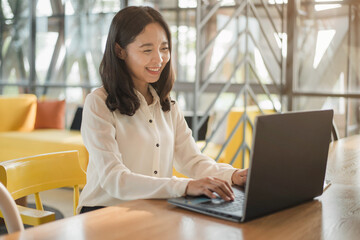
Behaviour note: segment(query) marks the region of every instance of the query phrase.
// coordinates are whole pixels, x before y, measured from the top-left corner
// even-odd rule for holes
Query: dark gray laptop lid
[[[256,119],[252,153],[246,191],[244,219],[248,220],[292,206],[311,199],[322,194],[322,192],[331,133],[333,114],[332,110],[297,112],[278,114],[260,116]]]

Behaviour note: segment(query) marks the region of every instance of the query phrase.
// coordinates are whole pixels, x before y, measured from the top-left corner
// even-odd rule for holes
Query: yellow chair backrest
[[[1,162],[0,163],[0,180],[8,190],[14,199],[18,199],[31,194],[35,194],[36,208],[41,211],[43,211],[43,207],[40,199],[39,192],[58,188],[71,186],[74,187],[74,216],[76,213],[76,208],[78,204],[79,194],[79,185],[82,185],[86,183],[86,174],[82,169],[79,162],[78,151],[65,151],[63,152],[50,153]],[[22,215],[23,224],[38,225],[50,221],[55,220],[55,216],[47,213],[43,214],[39,213],[42,217]],[[20,213],[26,212],[27,208],[19,207]],[[37,215],[36,213],[32,215]]]
[[[249,168],[250,151],[252,143],[253,126],[256,116],[261,115],[261,111],[255,106],[247,106],[246,111],[242,108],[233,108],[230,112],[228,117],[226,133],[226,138],[229,138],[235,127],[238,125],[237,129],[234,132],[225,150],[225,155],[224,159],[218,161],[228,163],[237,168]],[[275,110],[272,109],[268,110],[263,110],[263,114],[270,114],[275,113]],[[247,119],[242,118],[245,111],[246,113]],[[238,151],[242,144],[243,146],[242,150]],[[245,142],[248,147],[244,147]],[[244,128],[244,122],[246,123]]]
[[[0,132],[9,131],[33,131],[36,117],[37,97],[32,94],[21,94],[14,96],[0,96]]]
[[[203,152],[206,155],[214,159],[219,158],[216,160],[220,163],[226,163],[230,164],[235,167],[240,169],[249,167],[250,149],[252,144],[253,126],[256,116],[263,114],[272,114],[276,112],[275,110],[271,109],[265,109],[261,112],[258,107],[254,106],[248,106],[246,109],[246,119],[242,118],[245,111],[245,108],[239,108],[235,107],[231,109],[228,116],[226,128],[226,139],[230,138],[226,147],[222,150],[223,146],[215,143],[209,142]],[[205,141],[198,141],[197,144],[200,149],[203,149],[205,145]],[[173,168],[173,175],[179,177],[186,177],[178,172]],[[248,147],[241,147],[245,142]],[[245,129],[244,126],[244,122],[246,122]],[[243,152],[245,150],[239,150],[239,148],[246,150]],[[237,126],[236,130],[233,129]],[[220,153],[222,154],[218,157]]]

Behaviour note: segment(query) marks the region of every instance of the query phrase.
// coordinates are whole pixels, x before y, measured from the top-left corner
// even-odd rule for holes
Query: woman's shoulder
[[[108,95],[104,87],[103,86],[101,87],[95,89],[95,90],[88,94],[88,96],[95,97],[95,96],[99,97],[103,99],[106,99],[107,95]]]
[[[90,102],[102,100],[105,101],[106,99],[108,94],[107,93],[105,89],[103,88],[105,87],[100,87],[96,89],[90,93],[86,96],[86,101],[92,101]]]
[[[170,113],[174,116],[176,116],[180,114],[181,115],[182,113],[181,108],[179,106],[178,102],[175,100],[171,99],[170,102]]]
[[[176,100],[172,99],[170,99],[170,110],[178,110],[177,107],[178,109],[178,104]]]
[[[106,104],[107,93],[105,89],[103,87],[99,87],[87,95],[85,99],[84,107],[90,107],[92,108],[98,106],[105,106]]]

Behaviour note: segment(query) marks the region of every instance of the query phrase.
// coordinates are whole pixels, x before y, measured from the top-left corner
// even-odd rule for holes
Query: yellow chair
[[[36,209],[26,208],[28,207],[18,206],[23,223],[30,225],[38,225],[56,220],[54,212],[44,211],[40,197],[39,192],[57,188],[66,187],[70,186],[74,188],[74,197],[73,202],[75,216],[79,198],[79,185],[82,185],[86,183],[86,174],[80,166],[79,160],[78,151],[63,151],[65,152],[60,152],[44,154],[7,161],[0,162],[0,182],[7,188],[11,195],[15,200],[31,194],[35,194]],[[0,217],[4,218],[3,215],[0,211]]]
[[[245,110],[244,108],[233,107],[228,116],[226,130],[226,139],[230,138],[227,145],[219,157],[217,161],[220,163],[227,163],[237,168],[246,168],[249,166],[250,150],[252,142],[253,126],[254,121],[257,115],[261,115],[261,112],[258,107],[254,106],[248,106],[246,109],[246,115],[247,117],[245,127],[244,126],[245,119],[243,117]],[[204,154],[205,154],[214,159],[215,159],[221,151],[222,145],[209,142],[205,149]],[[275,113],[275,110],[271,109],[263,109],[263,114],[270,114]],[[204,141],[196,142],[201,150],[205,145]],[[238,151],[241,146],[242,150]],[[233,129],[237,126],[236,130]],[[245,152],[243,152],[245,148]]]
[[[263,114],[272,114],[276,112],[275,110],[271,109],[264,109],[262,113],[257,106],[249,106],[246,108],[246,114],[247,118],[246,123],[244,129],[244,119],[242,119],[245,109],[237,107],[232,108],[228,116],[226,130],[226,139],[228,139],[236,126],[238,125],[237,129],[234,132],[226,147],[222,152],[217,161],[217,162],[222,163],[226,163],[230,164],[235,167],[240,169],[249,167],[250,152],[251,144],[252,144],[253,126],[256,116]],[[206,155],[214,159],[216,159],[222,148],[223,145],[209,142],[203,152]],[[205,145],[205,141],[198,141],[197,144],[199,149],[203,149]],[[174,168],[173,175],[179,177],[187,177],[177,172]],[[245,151],[243,154],[243,150],[238,151],[238,150],[244,142],[248,147],[243,148]],[[245,143],[244,141],[244,135],[245,136]],[[238,155],[235,157],[236,153]],[[238,123],[241,118],[241,121]]]
[[[227,124],[226,134],[226,138],[229,138],[239,121],[239,124],[237,128],[234,132],[225,150],[225,157],[218,162],[228,163],[235,167],[240,169],[249,167],[250,151],[252,143],[253,127],[256,116],[261,115],[262,113],[257,106],[248,106],[246,109],[242,108],[233,108],[229,114]],[[264,109],[263,114],[272,114],[276,111],[272,109]],[[246,111],[247,119],[241,119]],[[239,151],[237,150],[243,146],[242,150]],[[244,122],[246,123],[244,128]],[[238,155],[235,157],[236,153]]]

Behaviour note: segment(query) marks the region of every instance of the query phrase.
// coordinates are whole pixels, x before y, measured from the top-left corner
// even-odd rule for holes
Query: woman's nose
[[[162,53],[158,51],[156,52],[155,52],[153,57],[153,61],[157,63],[163,63],[164,59],[164,57]]]

